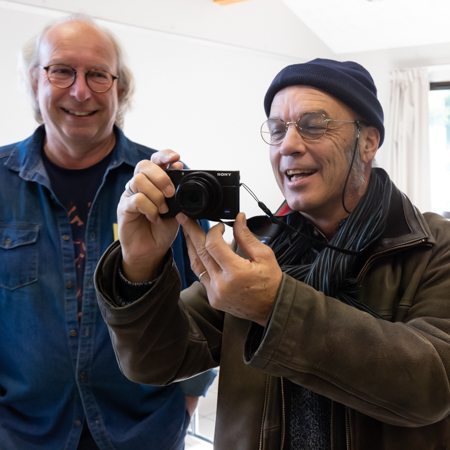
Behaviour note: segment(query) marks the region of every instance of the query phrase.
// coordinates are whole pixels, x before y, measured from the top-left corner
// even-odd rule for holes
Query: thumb
[[[258,249],[262,246],[266,246],[262,243],[255,237],[247,226],[247,223],[245,214],[241,212],[236,218],[233,228],[233,232],[234,238],[236,242],[247,255],[251,260],[256,260],[259,254]]]

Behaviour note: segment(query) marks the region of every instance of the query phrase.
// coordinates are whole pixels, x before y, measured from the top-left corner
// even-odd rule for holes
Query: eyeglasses
[[[43,69],[46,71],[47,77],[51,84],[59,88],[70,88],[75,82],[78,71],[69,66],[61,64],[55,64],[44,67],[40,65],[38,67]],[[114,82],[114,80],[119,78],[104,70],[98,69],[92,69],[84,72],[87,85],[93,92],[100,93],[104,93],[110,90]]]
[[[346,120],[328,119],[323,113],[315,112],[310,112],[302,115],[297,122],[286,122],[280,119],[270,118],[263,123],[260,130],[262,139],[268,144],[273,146],[280,145],[283,141],[291,124],[295,126],[299,134],[306,140],[315,140],[321,138],[327,131],[329,121],[330,122],[338,122],[353,123],[358,125],[364,121],[350,120]]]

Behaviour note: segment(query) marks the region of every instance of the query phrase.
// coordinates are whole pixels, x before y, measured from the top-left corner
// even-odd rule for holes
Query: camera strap
[[[300,231],[295,229],[291,226],[273,214],[265,204],[259,200],[256,196],[246,184],[242,183],[240,185],[252,196],[262,210],[272,222],[284,228],[289,228],[297,234],[302,236],[308,239],[318,245],[329,248],[344,254],[351,255],[358,255],[363,252],[365,248],[355,251],[335,246],[321,240],[313,238],[313,237],[305,234]],[[220,222],[232,227],[234,225],[234,221],[228,221],[226,222],[222,221]]]

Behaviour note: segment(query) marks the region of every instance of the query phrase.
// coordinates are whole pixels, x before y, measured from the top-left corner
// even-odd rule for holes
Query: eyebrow
[[[329,114],[324,110],[313,110],[315,111],[310,111],[306,113],[318,113],[323,114],[327,116]]]
[[[109,66],[105,64],[96,64],[86,70],[94,70],[92,69],[99,70],[103,70],[108,72],[113,73]],[[79,69],[74,69],[74,67],[70,64],[66,62],[61,62],[61,60],[50,60],[46,65],[46,66],[55,65],[64,65],[73,68],[74,70],[78,70]]]
[[[108,66],[104,64],[98,64],[96,65],[95,65],[90,69],[89,70],[95,69],[99,69],[104,70],[110,72],[112,72],[112,69]]]

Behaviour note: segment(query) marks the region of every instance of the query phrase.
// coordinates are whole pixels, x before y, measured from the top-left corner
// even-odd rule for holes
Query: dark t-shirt
[[[83,287],[83,282],[85,266],[85,254],[86,250],[85,241],[85,231],[91,205],[102,182],[103,177],[111,159],[112,151],[102,160],[93,166],[83,169],[67,169],[56,165],[50,161],[43,150],[42,154],[44,165],[47,171],[51,184],[52,189],[56,197],[66,209],[68,214],[71,226],[74,249],[74,255],[76,267],[77,281],[78,319],[80,322],[82,311]]]

